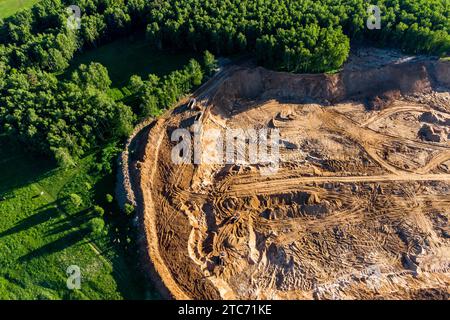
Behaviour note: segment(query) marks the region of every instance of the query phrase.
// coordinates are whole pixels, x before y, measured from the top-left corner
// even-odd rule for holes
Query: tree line
[[[375,3],[380,7],[382,16],[382,29],[370,31],[366,26],[370,1],[362,0],[168,0],[42,0],[31,9],[21,11],[0,23],[0,54],[7,64],[16,68],[36,66],[46,71],[57,72],[65,69],[77,50],[97,46],[134,31],[145,30],[149,41],[158,48],[187,49],[201,52],[208,50],[217,55],[251,52],[256,53],[261,64],[278,69],[297,72],[321,72],[339,68],[348,56],[351,41],[369,40],[380,46],[396,47],[408,52],[441,55],[450,54],[450,17],[448,0],[379,0]],[[66,7],[73,4],[80,6],[82,14],[80,31],[66,29],[67,14]]]

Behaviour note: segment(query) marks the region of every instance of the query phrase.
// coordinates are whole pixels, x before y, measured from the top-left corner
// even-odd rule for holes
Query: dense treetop
[[[0,51],[9,58],[8,64],[15,67],[36,66],[49,71],[60,71],[66,68],[68,62],[79,48],[99,45],[104,42],[133,31],[146,29],[148,38],[155,46],[203,51],[207,49],[216,54],[229,54],[252,50],[257,53],[261,63],[275,68],[300,72],[320,72],[340,67],[347,57],[349,50],[349,41],[368,39],[379,45],[398,47],[409,52],[442,55],[450,53],[450,5],[448,0],[378,0],[382,16],[382,30],[370,30],[366,27],[367,11],[370,1],[360,0],[159,0],[152,1],[143,0],[43,0],[30,10],[24,10],[5,20],[0,26],[0,43],[4,44]],[[64,9],[70,4],[77,4],[82,10],[81,30],[74,32],[66,28],[67,13]]]
[[[382,21],[380,30],[369,30],[366,26],[370,1],[359,0],[116,0],[43,0],[30,9],[24,10],[0,22],[0,132],[14,135],[36,149],[53,154],[58,159],[81,155],[106,139],[127,134],[137,117],[156,113],[200,81],[202,75],[199,64],[193,61],[183,70],[161,79],[150,76],[146,81],[134,76],[130,85],[140,107],[132,109],[123,103],[116,101],[107,94],[110,84],[107,70],[100,65],[81,66],[69,80],[60,80],[57,75],[65,70],[77,51],[99,46],[118,37],[136,32],[146,32],[147,40],[158,49],[203,51],[208,50],[216,54],[224,55],[247,52],[254,53],[262,65],[281,70],[296,72],[321,72],[339,69],[348,57],[351,42],[369,41],[374,45],[395,47],[411,53],[424,53],[447,56],[450,52],[450,5],[448,0],[376,0],[381,10]],[[81,30],[67,29],[67,6],[77,4],[82,10]]]

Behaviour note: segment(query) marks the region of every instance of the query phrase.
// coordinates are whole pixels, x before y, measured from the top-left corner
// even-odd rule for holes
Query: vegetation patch
[[[13,14],[22,9],[31,7],[31,6],[39,1],[40,0],[0,0],[0,19],[5,18]]]
[[[0,140],[0,177],[0,299],[141,299],[147,297],[152,297],[151,292],[139,278],[134,255],[135,249],[130,247],[134,242],[130,219],[124,219],[114,205],[106,201],[106,195],[113,190],[113,177],[106,172],[95,170],[94,165],[98,159],[95,153],[81,160],[76,167],[69,170],[56,169],[52,162],[42,158],[32,158],[19,147],[2,136]],[[66,285],[67,278],[66,269],[73,264],[80,267],[82,279],[80,290],[69,290]],[[109,223],[105,226],[99,211],[100,205],[104,211],[105,219]]]
[[[71,62],[70,66],[65,72],[66,77],[70,77],[70,74],[78,68],[82,64],[88,65],[93,62],[98,62],[107,68],[112,82],[112,87],[121,88],[127,85],[131,76],[136,75],[142,77],[146,77],[150,74],[155,74],[159,76],[163,76],[181,68],[188,63],[190,58],[197,58],[196,54],[182,52],[176,53],[170,51],[162,52],[156,49],[147,41],[143,35],[134,35],[130,37],[124,37],[100,47],[88,50],[76,56]]]

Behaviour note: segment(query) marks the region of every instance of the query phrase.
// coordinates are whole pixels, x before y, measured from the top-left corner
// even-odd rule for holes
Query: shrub
[[[92,218],[88,223],[88,227],[90,231],[93,235],[97,236],[101,235],[104,229],[105,225],[104,220],[101,218]]]
[[[101,217],[103,216],[105,211],[104,210],[103,208],[97,205],[95,207],[94,205],[94,210],[93,210],[95,214]]]
[[[114,199],[112,195],[110,194],[106,194],[105,198],[106,198],[107,203],[112,203]]]
[[[213,54],[206,50],[204,53],[203,58],[203,62],[205,70],[206,75],[210,76],[211,75],[212,75],[218,66],[217,61]]]
[[[133,205],[129,204],[125,204],[124,211],[128,216],[132,215],[135,211],[135,207]]]
[[[69,196],[70,198],[71,205],[72,204],[76,207],[78,207],[82,205],[83,203],[82,198],[77,194],[73,193]]]

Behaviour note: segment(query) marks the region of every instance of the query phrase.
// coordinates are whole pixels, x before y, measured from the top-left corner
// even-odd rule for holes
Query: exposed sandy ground
[[[142,224],[145,253],[162,286],[176,299],[375,299],[448,299],[450,291],[450,143],[444,135],[450,128],[444,119],[450,119],[449,64],[428,60],[410,61],[406,59],[371,68],[356,68],[352,64],[339,75],[295,75],[273,72],[260,68],[228,67],[195,93],[200,110],[188,110],[187,100],[143,131],[137,156],[128,165]],[[170,153],[176,144],[170,140],[173,130],[182,127],[189,128],[191,119],[200,116],[204,129],[247,128],[276,128],[280,130],[281,168],[269,175],[261,173],[268,164],[173,164]],[[425,112],[436,114],[444,122],[430,123],[443,134],[440,142],[430,142],[419,135]],[[204,147],[211,146],[212,138],[202,134],[200,144]]]

